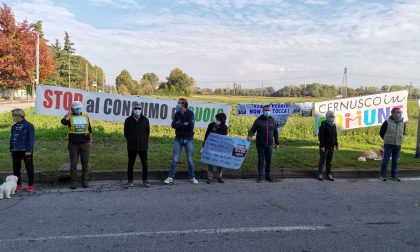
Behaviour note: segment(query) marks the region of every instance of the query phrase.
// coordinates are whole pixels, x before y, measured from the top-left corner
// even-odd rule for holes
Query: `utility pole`
[[[86,74],[85,78],[86,76],[86,90],[88,90],[88,63],[86,63],[86,71],[85,76]]]
[[[418,125],[417,134],[417,138],[416,153],[414,157],[416,158],[420,158],[420,98],[418,101],[418,107],[419,111],[418,116],[419,114],[418,119]]]
[[[40,40],[39,32],[37,32],[36,52],[35,58],[36,62],[36,75],[35,84],[32,88],[32,91],[31,96],[34,97],[35,93],[34,94],[36,86],[39,84],[40,79],[39,62],[39,38]]]
[[[71,86],[70,84],[71,80],[71,65],[70,67],[71,61],[71,54],[69,51],[68,55],[69,53],[68,57],[69,55],[68,62],[68,88],[72,87]]]
[[[344,71],[342,83],[341,87],[340,94],[343,98],[346,97],[347,97],[347,66],[345,66]]]

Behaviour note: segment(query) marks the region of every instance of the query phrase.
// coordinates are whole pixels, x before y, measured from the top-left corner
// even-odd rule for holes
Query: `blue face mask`
[[[328,122],[332,124],[333,122],[334,124],[334,119],[336,118],[328,118]]]
[[[264,111],[263,114],[265,117],[269,117],[271,115],[271,111]]]
[[[402,116],[402,113],[397,113],[396,116],[396,118],[398,121],[401,120]]]
[[[73,109],[73,113],[77,115],[80,115],[82,113],[82,109],[80,108],[76,108],[78,109]]]
[[[140,109],[135,109],[134,108],[133,113],[135,116],[140,116],[142,112],[142,110]]]
[[[182,104],[177,104],[176,107],[176,111],[180,111],[182,107]]]

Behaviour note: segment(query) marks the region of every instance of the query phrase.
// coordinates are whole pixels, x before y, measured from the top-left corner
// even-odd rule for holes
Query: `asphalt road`
[[[72,191],[65,186],[41,186],[32,195],[20,191],[13,199],[0,201],[0,251],[7,251],[283,251],[420,251],[420,180],[413,179],[400,182],[369,180],[340,180],[333,182],[322,182],[306,179],[288,179],[277,183],[256,183],[250,180],[227,180],[225,184],[193,184],[178,180],[173,186],[163,186],[156,182],[148,189],[137,186],[126,190],[122,181],[109,181],[93,182],[90,188]]]

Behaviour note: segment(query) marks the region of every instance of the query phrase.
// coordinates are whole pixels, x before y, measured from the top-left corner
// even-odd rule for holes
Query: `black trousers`
[[[331,171],[332,161],[333,157],[334,149],[333,147],[326,147],[324,152],[323,153],[320,149],[320,157],[318,169],[319,173],[319,175],[322,175],[324,165],[325,163],[326,169],[326,176],[331,175]]]
[[[148,179],[148,167],[147,154],[147,150],[145,151],[134,151],[128,150],[128,172],[127,170],[128,181],[132,182],[134,178],[133,172],[134,166],[135,161],[137,156],[137,154],[140,158],[142,166],[142,177],[143,181]]]
[[[33,186],[34,178],[33,155],[32,153],[30,156],[25,156],[26,151],[14,151],[13,153],[12,151],[13,169],[13,174],[18,177],[18,180],[17,184],[21,186],[21,165],[22,159],[23,159],[27,173],[28,179],[28,184]]]

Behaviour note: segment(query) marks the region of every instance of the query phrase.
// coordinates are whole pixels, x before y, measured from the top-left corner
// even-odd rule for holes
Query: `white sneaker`
[[[198,184],[199,183],[197,179],[196,181],[196,178],[191,179],[189,180],[194,184]]]
[[[163,183],[166,184],[172,184],[173,182],[173,178],[169,177],[166,179],[165,179]]]

